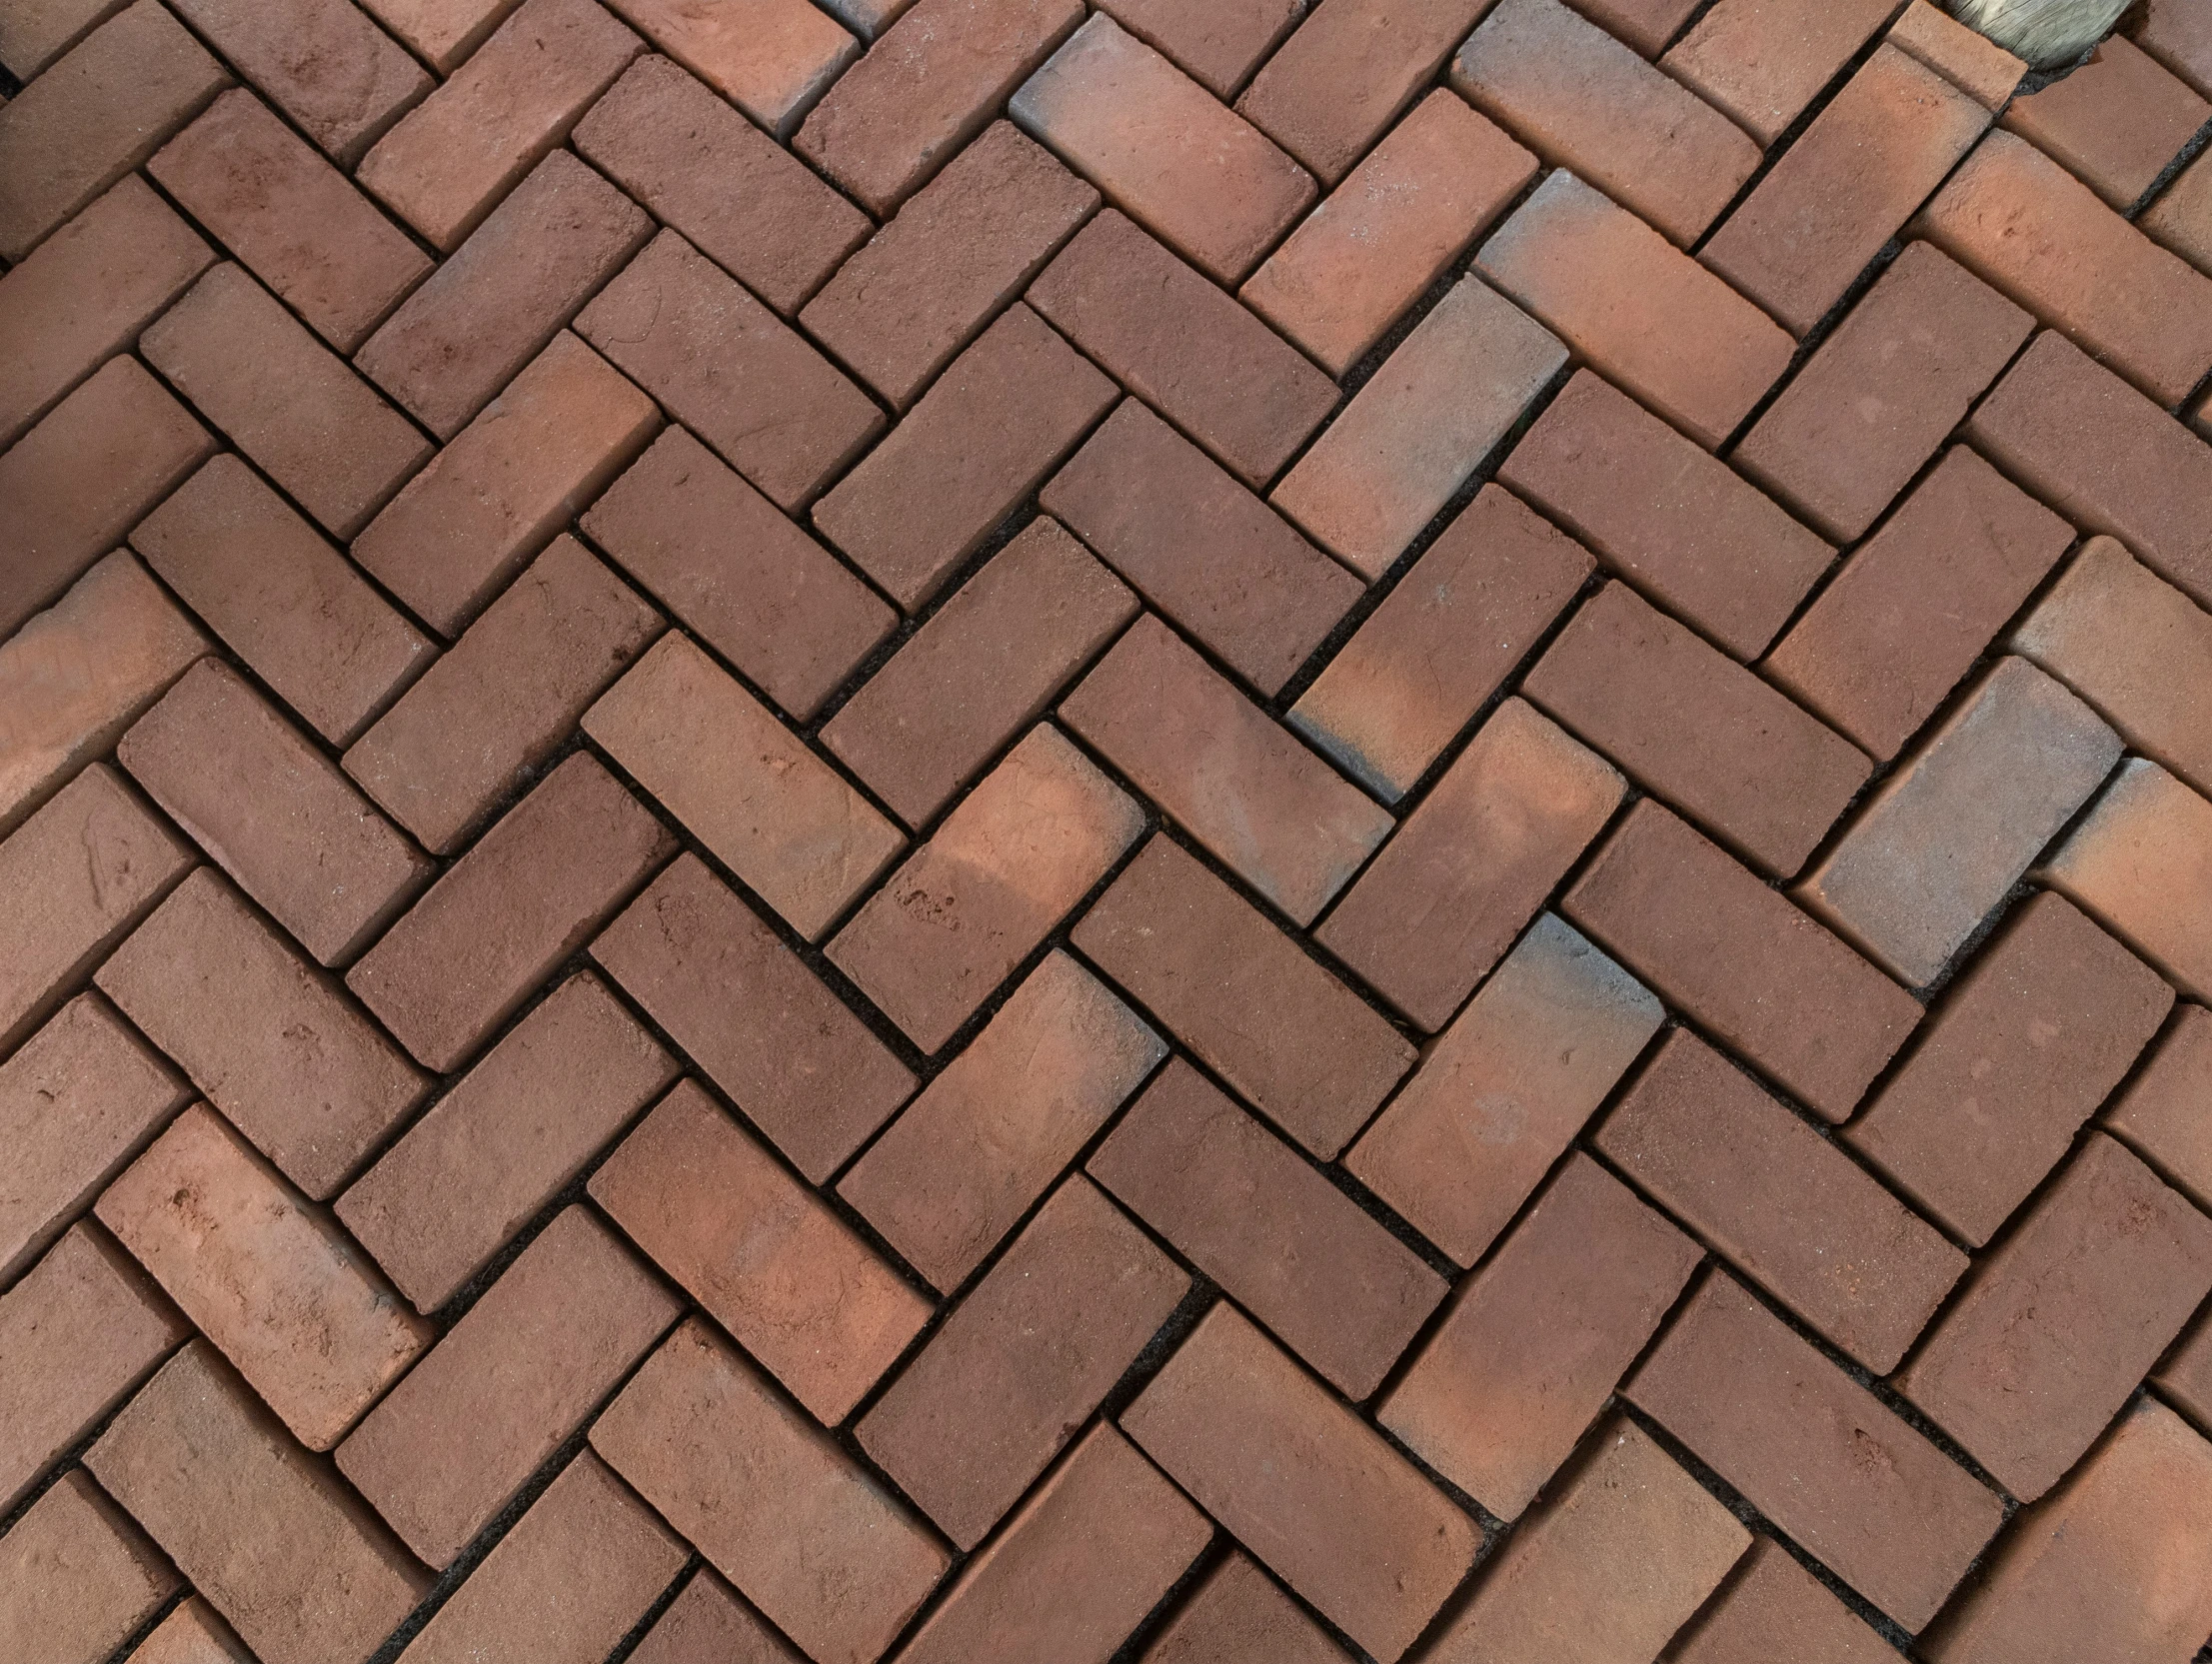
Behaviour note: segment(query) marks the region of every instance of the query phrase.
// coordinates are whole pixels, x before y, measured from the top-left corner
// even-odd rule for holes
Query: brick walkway
[[[2189,1664],[2212,1632],[2212,0],[2153,0],[2085,69],[2051,84],[1918,0],[0,0],[0,1664]]]

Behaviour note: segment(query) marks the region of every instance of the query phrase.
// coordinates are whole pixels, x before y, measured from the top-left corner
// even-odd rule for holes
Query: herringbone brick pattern
[[[2042,78],[1918,0],[1,0],[0,10],[0,1663],[1312,1664],[1355,1658],[1461,1664],[2187,1664],[2212,1634],[2212,0],[2153,0],[2073,74]]]

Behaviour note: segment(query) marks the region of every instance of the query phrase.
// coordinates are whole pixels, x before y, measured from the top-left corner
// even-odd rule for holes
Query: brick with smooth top
[[[26,83],[85,34],[122,8],[122,0],[23,0],[0,26],[0,61],[19,83]]]
[[[637,1664],[803,1664],[799,1655],[747,1605],[712,1568],[703,1566],[656,1620],[629,1657]]]
[[[1226,101],[1296,23],[1307,6],[1307,0],[1232,0],[1193,11],[1174,0],[1108,0],[1101,7],[1126,28],[1166,55],[1216,95]]]
[[[1992,111],[2001,111],[2029,70],[2024,61],[1927,0],[1910,0],[1885,37],[1888,43],[1920,61]]]
[[[49,1664],[101,1664],[154,1616],[179,1585],[176,1574],[132,1522],[82,1471],[72,1470],[44,1494],[0,1538],[0,1645],[13,1657]]]
[[[1348,1657],[1251,1559],[1233,1549],[1196,1587],[1141,1656],[1141,1664],[1347,1664]]]
[[[1764,1664],[1785,1657],[1803,1664],[1885,1664],[1896,1655],[1887,1642],[1771,1538],[1755,1536],[1751,1547],[1719,1594],[1678,1640],[1672,1654],[1673,1664]]]
[[[450,75],[516,7],[520,0],[369,0],[365,8],[442,75]]]
[[[1772,146],[1891,15],[1895,0],[1853,0],[1812,13],[1770,0],[1718,0],[1659,59],[1661,68],[1738,123],[1764,148]]]
[[[2200,1005],[2183,1004],[2146,1064],[2104,1115],[2103,1124],[2124,1139],[2202,1207],[2212,1202],[2212,1118],[2205,1111],[2212,1098],[2212,1012]]]
[[[2134,223],[2142,231],[2201,270],[2212,270],[2212,169],[2201,164],[2201,159],[2191,161],[2150,206],[2137,215]]]
[[[704,7],[685,0],[614,0],[615,9],[671,56],[718,91],[779,140],[790,141],[798,121],[857,55],[860,44],[832,18],[803,0],[736,0],[736,4]]]
[[[2119,35],[2100,41],[2088,59],[2063,78],[2008,104],[2001,124],[2067,168],[2119,212],[2127,213],[2212,116],[2212,105],[2134,43]]]
[[[160,1622],[131,1656],[132,1664],[256,1664],[237,1637],[206,1601],[195,1594],[177,1606]]]

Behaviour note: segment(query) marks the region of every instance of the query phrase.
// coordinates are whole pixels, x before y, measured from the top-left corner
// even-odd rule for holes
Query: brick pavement
[[[2153,0],[2070,76],[2042,77],[1919,0],[0,0],[0,1664],[2204,1664],[2212,1626],[2212,0]]]

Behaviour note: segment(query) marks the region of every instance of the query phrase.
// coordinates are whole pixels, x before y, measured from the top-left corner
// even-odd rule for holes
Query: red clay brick
[[[1849,543],[1862,536],[1952,432],[2032,331],[2034,321],[1930,244],[1912,242],[1835,328],[1731,454],[1730,461],[1832,540]]]
[[[668,59],[656,55],[639,59],[575,127],[574,147],[655,215],[787,317],[796,312],[873,229],[867,216]]]
[[[1353,367],[1535,175],[1537,161],[1506,133],[1441,87],[1429,93],[1289,236],[1239,291],[1241,299],[1339,378]]]
[[[212,645],[127,552],[119,551],[94,566],[60,600],[0,646],[0,708],[9,714],[0,735],[0,837],[5,835],[94,757],[110,750],[120,733]]]
[[[1189,8],[1173,0],[1104,0],[1099,8],[1112,15],[1122,27],[1171,59],[1223,101],[1230,99],[1252,71],[1280,42],[1305,9],[1309,0],[1226,0],[1201,8]]]
[[[679,1065],[589,971],[570,978],[539,1004],[339,1198],[334,1210],[406,1296],[426,1315],[443,1306],[677,1074]]]
[[[886,218],[979,134],[1023,82],[1084,17],[1079,0],[922,0],[877,39],[865,57],[826,94],[792,140],[794,146],[880,218]]]
[[[682,1309],[651,1271],[585,1206],[571,1205],[557,1217],[338,1448],[335,1463],[425,1562],[442,1572],[673,1326]]]
[[[1141,1664],[1348,1664],[1348,1657],[1248,1558],[1233,1549],[1200,1583],[1141,1656]]]
[[[340,353],[350,353],[432,267],[432,262],[343,176],[296,135],[248,90],[225,92],[203,116],[148,161],[147,172]]]
[[[1500,1518],[1517,1519],[1577,1444],[1702,1258],[1702,1250],[1595,1162],[1574,1152],[1525,1219],[1479,1272],[1462,1282],[1440,1323],[1379,1406],[1379,1421],[1425,1462]]]
[[[72,1471],[37,1501],[0,1540],[0,1645],[10,1657],[50,1664],[101,1664],[155,1614],[179,1585],[177,1576],[135,1526],[83,1473]]]
[[[875,1660],[910,1620],[947,1569],[951,1559],[939,1543],[805,1415],[787,1403],[741,1355],[695,1318],[686,1322],[646,1363],[592,1430],[593,1447],[767,1617],[816,1659]]]
[[[1706,243],[1698,258],[1801,338],[1838,303],[1862,270],[1953,168],[1989,124],[1989,111],[1907,55],[1883,44],[1839,92]]]
[[[2199,91],[2212,98],[2212,28],[2199,7],[2186,0],[2151,0],[2131,32],[2135,42]]]
[[[2009,104],[2001,123],[2076,175],[2116,210],[2127,213],[2212,114],[2212,106],[2128,39],[2116,36],[2104,40],[2085,63],[2060,80]]]
[[[1755,676],[1617,582],[1583,604],[1521,684],[1526,696],[1615,760],[1647,789],[1668,799],[1757,865],[1783,877],[1797,870],[1872,773],[1866,757]]]
[[[1278,693],[1364,592],[1360,581],[1315,549],[1240,484],[1136,400],[1125,400],[1046,487],[1039,500],[1168,618],[1193,634],[1265,697]]]
[[[2200,1005],[2181,1005],[2172,1027],[2153,1052],[2148,1063],[2104,1117],[2103,1124],[2130,1143],[2203,1208],[2212,1204],[2212,1118],[2204,1110],[2212,1098],[2212,1013]]]
[[[1564,170],[1554,172],[1477,252],[1478,270],[1562,338],[1574,353],[1710,450],[1719,445],[1786,370],[1792,354],[1791,340],[1773,321],[1637,219]]]
[[[1480,1536],[1472,1521],[1226,1302],[1216,1304],[1119,1419],[1126,1433],[1244,1546],[1369,1652],[1389,1664],[1405,1651],[1471,1564]]]
[[[2212,1558],[2205,1548],[2212,1525],[2212,1448],[2165,1408],[2146,1400],[2127,1413],[2107,1442],[2046,1500],[2018,1515],[1980,1574],[1925,1645],[1936,1664],[2005,1664],[2024,1659],[2105,1656],[2180,1660],[2196,1647],[2212,1620]]]
[[[1703,1605],[1751,1541],[1742,1524],[1633,1422],[1617,1415],[1597,1431],[1586,1455],[1561,1485],[1485,1563],[1468,1599],[1438,1638],[1431,1656],[1441,1664],[1495,1664],[1540,1657],[1643,1657],[1651,1654]]]
[[[1166,1053],[1166,1044],[1073,958],[1054,949],[980,1032],[873,1144],[838,1186],[838,1193],[938,1289],[950,1291],[967,1279]]]
[[[827,948],[828,957],[925,1052],[936,1053],[1145,832],[1145,812],[1055,728],[1043,723],[1026,736],[854,914]]]
[[[131,1260],[96,1226],[75,1225],[0,1301],[0,1508],[13,1509],[47,1468],[126,1397],[192,1331]]]
[[[366,0],[365,8],[443,76],[451,74],[515,8],[519,0]]]
[[[1576,8],[1649,59],[1659,56],[1697,7],[1696,0],[1582,0]]]
[[[95,29],[0,109],[0,258],[19,263],[44,238],[152,154],[175,131],[183,126],[231,81],[224,69],[157,0],[139,0]]]
[[[628,1656],[632,1664],[805,1664],[801,1657],[742,1602],[710,1567],[702,1567]]]
[[[0,445],[11,442],[94,369],[125,347],[216,258],[205,242],[138,177],[126,176],[0,280]]]
[[[664,620],[569,535],[561,535],[345,755],[344,767],[373,799],[435,852],[450,852],[561,744],[591,703],[662,630]]]
[[[973,1549],[994,1528],[1087,1420],[1187,1292],[1190,1278],[1080,1174],[1063,1184],[857,1425],[859,1443],[962,1549]]]
[[[2212,1423],[2212,1320],[2200,1319],[2189,1329],[2151,1378],[2149,1383],[2174,1402],[2201,1427]]]
[[[564,149],[548,155],[367,341],[355,357],[356,366],[445,441],[451,441],[552,343],[590,295],[627,262],[652,234],[653,223],[637,205]]]
[[[1773,145],[1892,14],[1896,0],[1851,0],[1812,12],[1779,0],[1719,0],[1663,55],[1660,67],[1748,131],[1761,148]]]
[[[1040,516],[972,578],[849,700],[822,730],[823,742],[911,827],[922,827],[1015,735],[1030,724],[1070,680],[1138,610],[1137,599],[1055,522]]]
[[[452,1071],[559,964],[578,948],[675,849],[675,839],[589,755],[576,755],[561,765],[486,833],[350,971],[347,983],[426,1067]]]
[[[194,1595],[173,1609],[131,1656],[130,1664],[256,1664],[237,1637],[205,1601]]]
[[[1325,376],[1223,293],[1110,207],[1096,215],[1030,288],[1027,301],[1075,343],[1254,489],[1261,489],[1335,405],[1336,388]]]
[[[689,0],[613,0],[616,9],[670,56],[706,82],[780,140],[789,141],[800,118],[859,52],[858,43],[839,25],[803,0],[741,0],[729,6],[701,6]]]
[[[1638,802],[1561,902],[1561,909],[1673,1003],[1832,1122],[1844,1119],[1923,1014],[1917,1001],[1797,908],[1653,801]]]
[[[2122,742],[2089,708],[2027,661],[2007,656],[1976,686],[1962,704],[1861,808],[1849,827],[1795,891],[1797,897],[1911,986],[1927,985],[2105,779],[2122,752]]]
[[[1952,986],[1907,1062],[1842,1136],[1916,1203],[1973,1247],[1980,1248],[2066,1153],[2076,1132],[2128,1071],[2173,1004],[2173,990],[2059,895],[2042,891]]]
[[[1719,1271],[1710,1275],[1622,1390],[1624,1397],[1652,1418],[1778,1527],[1908,1631],[1926,1625],[2003,1521],[2003,1502]]]
[[[132,358],[111,359],[0,458],[0,634],[8,634],[53,601],[216,448],[212,436]]]
[[[833,277],[802,313],[801,322],[812,335],[899,410],[910,406],[922,389],[994,315],[1021,291],[1100,202],[1099,193],[1003,120],[986,130]]]
[[[1546,631],[1594,568],[1593,558],[1507,493],[1486,484],[1337,653],[1288,713],[1287,721],[1352,777],[1392,805],[1410,790]]]
[[[87,1466],[158,1542],[187,1578],[262,1659],[358,1664],[367,1659],[429,1589],[430,1577],[328,1468],[309,1459],[205,1341],[193,1341],[116,1418],[87,1456]]]
[[[1964,1289],[1895,1382],[1898,1390],[1954,1438],[2013,1496],[2030,1502],[2052,1487],[2093,1443],[2212,1288],[2212,1223],[2120,1143],[2092,1132],[2067,1167],[2002,1244],[1977,1264]]]
[[[1379,579],[1413,539],[1455,495],[1528,406],[1568,362],[1568,350],[1552,334],[1471,275],[1464,279],[1419,322],[1269,496],[1272,503],[1362,576]]]
[[[1294,741],[1149,614],[1136,622],[1061,707],[1062,720],[1145,795],[1296,923],[1308,925],[1392,830],[1391,818]]]
[[[562,142],[578,119],[644,48],[640,39],[593,0],[528,0],[442,85],[377,144],[356,170],[359,182],[441,251],[452,252],[539,160]]]
[[[2002,110],[2028,69],[2024,61],[1925,0],[1910,0],[1887,34],[1887,43],[1907,53],[1992,111]]]
[[[1690,1628],[1684,1630],[1668,1657],[1675,1664],[1770,1664],[1783,1657],[1799,1664],[1890,1664],[1897,1654],[1880,1636],[1770,1538],[1757,1537],[1723,1590]]]
[[[826,9],[863,37],[871,40],[907,9],[912,0],[827,0]]]
[[[1446,1031],[1431,1043],[1418,1071],[1345,1157],[1345,1167],[1461,1266],[1473,1265],[1510,1221],[1659,1026],[1665,1016],[1657,999],[1556,915],[1544,913]]]
[[[433,1330],[401,1306],[382,1278],[364,1264],[327,1217],[310,1206],[219,1117],[202,1104],[188,1108],[102,1196],[95,1212],[309,1449],[329,1450],[432,1341]]]
[[[1454,58],[1450,82],[1465,98],[1525,140],[1547,164],[1570,169],[1678,245],[1691,246],[1728,205],[1759,165],[1760,149],[1725,116],[1559,0],[1505,0],[1493,8]],[[1725,3],[1707,15],[1707,22],[1727,9]],[[1669,68],[1683,49],[1669,54]]]
[[[592,955],[813,1183],[822,1184],[891,1116],[914,1090],[915,1077],[785,945],[746,903],[711,875],[703,862],[687,852],[592,944]]]
[[[10,950],[0,961],[0,1053],[7,1052],[88,979],[93,968],[193,865],[193,855],[104,763],[90,765],[0,843],[0,916],[10,920]]]
[[[1370,1397],[1447,1290],[1441,1278],[1302,1159],[1187,1064],[1177,1059],[1145,1090],[1087,1164],[1087,1171],[1240,1305],[1267,1326],[1352,1401]]]
[[[632,579],[651,592],[691,633],[731,661],[795,719],[807,721],[895,626],[897,613],[682,428],[670,427],[582,518],[583,529]]]
[[[48,64],[120,8],[123,0],[20,0],[0,23],[0,62],[20,83],[28,83]]]
[[[1245,277],[1317,195],[1312,178],[1263,135],[1105,13],[1097,13],[1014,95],[1009,115],[1100,188],[1106,198],[1217,281],[1231,285]]]
[[[1617,809],[1628,788],[1613,768],[1522,701],[1508,698],[1488,719],[1316,932],[1316,939],[1425,1032],[1440,1030],[1516,937]]]
[[[341,167],[352,167],[380,134],[435,86],[423,68],[363,12],[344,0],[176,0],[176,9],[186,21]]]
[[[2064,333],[2164,406],[2175,406],[2212,366],[2212,280],[2153,243],[2111,211],[2088,189],[2022,139],[1998,131],[1988,135],[1915,221],[1921,233],[2051,327]]]
[[[814,524],[910,613],[918,610],[1076,445],[1118,395],[1114,384],[1080,356],[1024,305],[1016,304],[962,354],[883,442],[813,508]]]
[[[431,659],[431,642],[376,592],[351,565],[234,455],[215,456],[131,532],[131,545],[151,567],[281,700],[335,746],[350,742]]]
[[[351,547],[355,559],[448,640],[459,636],[473,618],[658,432],[663,421],[654,403],[574,336],[564,331],[372,522]]]
[[[1317,1158],[1332,1159],[1414,1060],[1414,1049],[1396,1031],[1240,897],[1164,836],[1155,836],[1074,930],[1073,943],[1133,995],[1224,1080]]]
[[[2191,162],[2153,204],[2136,218],[2136,227],[2201,270],[2212,270],[2212,167],[2203,166],[2201,159]]]

